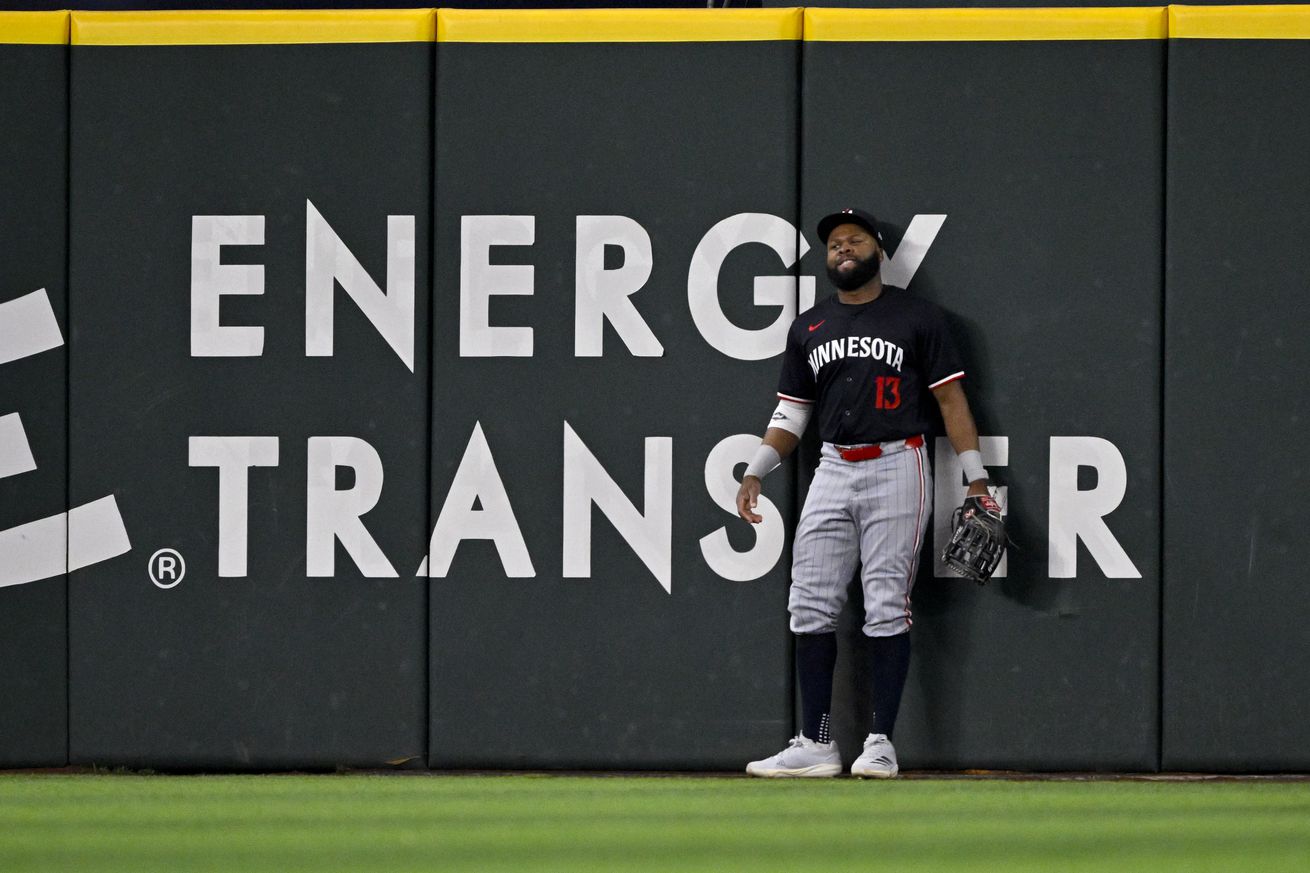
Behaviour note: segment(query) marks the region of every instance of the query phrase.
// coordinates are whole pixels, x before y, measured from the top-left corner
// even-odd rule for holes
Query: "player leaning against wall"
[[[754,524],[763,520],[755,511],[763,477],[793,451],[812,417],[824,446],[796,531],[789,608],[802,702],[802,731],[782,752],[746,766],[756,776],[834,776],[842,772],[840,753],[830,733],[832,678],[837,652],[836,625],[845,600],[847,583],[858,568],[864,595],[863,653],[873,680],[873,724],[851,772],[857,776],[891,778],[900,771],[891,738],[910,660],[911,593],[932,507],[932,485],[925,436],[930,424],[925,401],[932,395],[970,484],[963,515],[1001,516],[989,493],[976,426],[960,381],[966,372],[939,307],[904,290],[881,282],[880,267],[884,254],[876,218],[860,209],[846,209],[821,219],[817,233],[826,246],[827,274],[838,291],[795,319],[788,334],[778,392],[780,401],[736,497],[739,515]]]

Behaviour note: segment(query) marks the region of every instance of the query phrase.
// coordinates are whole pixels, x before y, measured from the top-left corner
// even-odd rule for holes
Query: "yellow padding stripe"
[[[47,44],[62,45],[68,43],[69,25],[69,11],[41,12],[0,12],[0,44]]]
[[[804,38],[808,41],[1018,41],[1163,39],[1167,37],[1167,17],[1164,7],[1106,7],[1102,8],[981,8],[879,9],[809,8],[805,10]]]
[[[1200,6],[1177,5],[1169,7],[1171,38],[1242,39],[1310,39],[1310,5]]]
[[[72,12],[71,35],[73,45],[190,45],[432,42],[435,37],[435,9],[409,10],[307,10],[101,12]]]
[[[474,43],[574,43],[763,41],[800,40],[802,31],[803,10],[799,8],[760,9],[704,9],[481,10],[439,9],[437,15],[437,42]]]

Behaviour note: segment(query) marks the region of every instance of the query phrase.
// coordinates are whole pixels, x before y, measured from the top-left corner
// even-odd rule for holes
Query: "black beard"
[[[843,273],[832,267],[827,268],[828,276],[833,285],[842,291],[853,291],[864,285],[878,275],[880,268],[880,261],[876,253],[863,260],[856,259],[856,266],[848,272]]]

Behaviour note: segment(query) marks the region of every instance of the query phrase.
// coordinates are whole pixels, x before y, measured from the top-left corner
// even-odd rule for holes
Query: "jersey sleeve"
[[[804,348],[793,325],[793,329],[789,330],[783,357],[781,373],[777,390],[778,397],[803,403],[813,403],[816,397],[816,384],[814,375],[806,360]]]
[[[920,337],[920,350],[923,374],[928,388],[933,389],[964,377],[965,373],[963,362],[942,310],[935,306],[928,306]]]

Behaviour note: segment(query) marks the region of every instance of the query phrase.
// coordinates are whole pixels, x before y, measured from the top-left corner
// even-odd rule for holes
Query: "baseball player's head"
[[[825,243],[827,272],[831,282],[841,291],[854,291],[878,276],[883,255],[882,240],[876,219],[869,213],[854,208],[842,210],[824,217],[818,224],[818,236]]]

